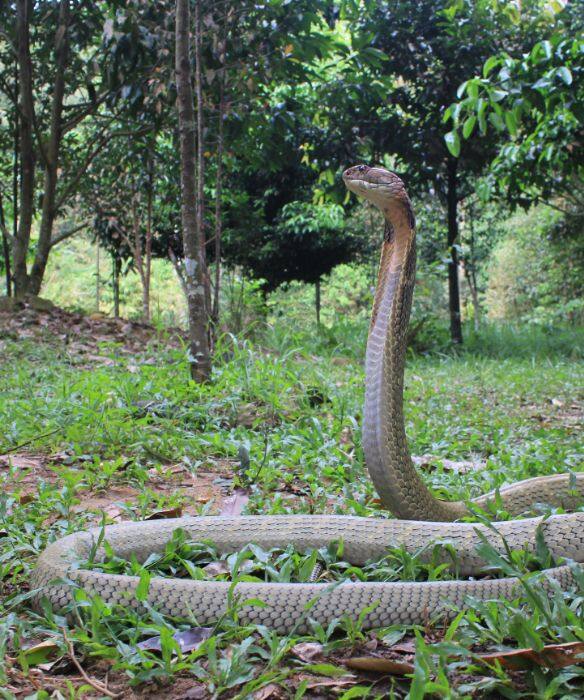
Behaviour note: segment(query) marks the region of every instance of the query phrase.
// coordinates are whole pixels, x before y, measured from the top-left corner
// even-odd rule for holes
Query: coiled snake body
[[[174,530],[180,526],[193,541],[212,540],[220,552],[237,551],[251,542],[266,548],[293,544],[300,549],[319,548],[343,539],[345,558],[358,565],[383,556],[388,547],[401,546],[414,553],[435,542],[448,542],[457,552],[461,574],[473,577],[485,563],[476,552],[482,537],[499,551],[504,551],[503,539],[511,549],[535,549],[538,530],[553,556],[584,562],[584,512],[484,524],[451,522],[469,514],[464,502],[442,502],[433,496],[415,470],[408,451],[403,414],[403,381],[407,331],[415,276],[415,227],[411,204],[399,177],[383,169],[361,165],[349,169],[342,175],[348,188],[379,206],[385,218],[385,232],[366,355],[366,393],[363,424],[363,445],[367,467],[384,506],[401,520],[394,520],[322,515],[218,517],[201,517],[106,526],[104,536],[118,557],[145,560],[151,553],[163,551]],[[325,624],[346,614],[355,618],[367,606],[364,628],[403,623],[419,623],[439,614],[452,616],[455,609],[464,606],[468,596],[481,599],[513,598],[519,591],[517,578],[460,581],[380,583],[346,582],[336,585],[317,583],[238,583],[230,594],[231,583],[157,578],[151,580],[147,600],[164,614],[197,619],[198,624],[214,623],[226,610],[233,592],[241,602],[240,621],[266,625],[281,632],[307,630],[309,618]],[[31,582],[38,591],[36,602],[46,597],[55,610],[65,610],[73,600],[71,581],[110,604],[140,607],[135,595],[139,578],[77,568],[77,561],[87,559],[101,533],[98,529],[74,534],[52,543],[40,557]],[[584,498],[584,473],[527,479],[500,490],[501,503],[509,513],[519,515],[536,503],[545,503],[569,509],[579,506]],[[573,579],[572,567],[563,565],[546,571],[547,585],[569,586]],[[476,506],[486,507],[496,494],[488,494],[473,501]],[[263,605],[244,603],[251,598],[263,600]],[[105,554],[98,548],[97,559]]]

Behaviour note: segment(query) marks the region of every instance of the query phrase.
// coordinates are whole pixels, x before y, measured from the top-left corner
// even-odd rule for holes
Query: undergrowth
[[[71,681],[65,662],[72,644],[90,676],[103,678],[107,667],[110,685],[126,697],[131,685],[139,695],[171,698],[175,684],[187,680],[206,697],[250,698],[273,685],[289,698],[313,697],[316,692],[342,698],[437,697],[578,698],[584,690],[581,665],[552,671],[540,666],[518,672],[478,663],[479,652],[584,640],[583,587],[547,597],[522,557],[507,562],[527,583],[517,600],[476,603],[450,623],[432,619],[423,627],[398,626],[368,633],[341,615],[328,630],[314,626],[309,634],[281,636],[262,627],[239,625],[237,603],[195,650],[183,652],[173,635],[197,626],[195,620],[173,620],[150,608],[141,613],[110,608],[97,599],[78,598],[78,616],[73,622],[48,611],[32,612],[28,584],[36,556],[54,539],[81,529],[122,518],[137,520],[172,510],[209,515],[221,509],[221,498],[243,488],[249,498],[245,512],[252,514],[331,513],[379,517],[382,513],[363,465],[360,431],[363,386],[361,333],[346,327],[310,338],[281,325],[266,332],[256,343],[226,336],[218,349],[212,384],[200,387],[190,382],[182,351],[166,348],[129,357],[116,344],[100,343],[101,362],[91,361],[55,341],[4,340],[0,376],[0,453],[6,455],[0,473],[1,697],[14,698],[24,689],[30,698],[100,696],[82,680]],[[461,353],[410,357],[406,379],[406,422],[413,455],[431,455],[422,468],[424,478],[439,497],[466,499],[518,479],[581,468],[579,421],[583,369],[572,353],[561,350],[544,360],[538,351],[503,353],[510,336],[501,333],[485,356],[477,356],[478,344]],[[369,580],[380,572],[380,564],[352,568],[337,551],[297,552],[286,546],[267,552],[250,546],[239,558],[218,555],[210,545],[187,545],[195,550],[178,567],[176,550],[146,566],[154,573],[205,576],[204,567],[215,563],[218,579],[307,580],[321,564],[320,581],[346,576]],[[405,640],[416,650],[413,672],[407,676],[377,676],[344,668],[344,657],[369,653],[374,639],[378,650]],[[397,550],[381,564],[388,579],[436,579],[451,576],[439,558],[422,563]],[[206,478],[215,490],[213,497],[199,501],[185,485]],[[303,643],[320,644],[318,662],[303,660],[293,649]],[[449,467],[448,460],[470,460],[481,466],[463,475]],[[153,635],[161,638],[158,653],[141,648],[138,643]],[[53,644],[50,658],[33,650],[39,641]],[[119,571],[144,566],[113,561],[109,565]],[[576,335],[561,345],[577,347]]]

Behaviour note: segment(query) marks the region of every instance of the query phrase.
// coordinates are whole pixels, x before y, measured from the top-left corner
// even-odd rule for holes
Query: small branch
[[[57,213],[72,193],[87,170],[92,162],[112,139],[122,136],[139,136],[148,131],[145,128],[134,131],[121,131],[113,133],[106,133],[106,128],[113,122],[115,117],[112,117],[110,121],[102,129],[102,134],[98,144],[95,149],[87,154],[84,162],[73,176],[69,183],[59,198],[55,205],[55,213]]]
[[[12,244],[14,240],[13,236],[8,229],[6,225],[4,214],[2,192],[0,187],[0,231],[5,238]]]
[[[176,256],[173,250],[169,246],[168,251],[168,256],[172,263],[182,288],[186,298],[188,294],[185,277],[180,262]]]
[[[569,212],[565,209],[549,201],[545,200],[541,200],[541,203],[548,207],[557,211],[565,215],[569,214]]]
[[[48,432],[36,436],[24,442],[10,448],[6,450],[4,450],[3,455],[4,455],[18,451],[21,448],[29,445],[41,439],[52,435],[60,431],[62,429],[59,427]]]
[[[53,238],[50,243],[51,248],[61,242],[69,238],[82,229],[88,226],[89,222],[86,221],[71,229],[59,234]]]
[[[92,679],[85,671],[76,657],[73,645],[67,636],[65,628],[61,628],[63,638],[67,647],[69,657],[85,681],[100,693],[104,694],[111,698],[117,698],[121,696],[121,693],[115,693],[109,690],[106,685],[95,679]]]
[[[11,50],[15,57],[19,56],[18,55],[15,43],[13,42],[11,37],[9,35],[4,29],[0,29],[0,37],[4,38],[4,39],[9,46]]]
[[[109,94],[107,91],[97,98],[95,102],[90,103],[86,108],[81,110],[68,121],[62,124],[61,129],[61,135],[64,135],[74,128],[82,121],[93,112],[97,110],[102,103],[106,100]]]

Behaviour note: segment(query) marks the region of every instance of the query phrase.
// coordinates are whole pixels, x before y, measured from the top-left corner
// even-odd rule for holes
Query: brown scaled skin
[[[443,502],[434,497],[416,471],[410,457],[405,431],[403,411],[403,383],[406,338],[415,278],[415,220],[411,204],[402,181],[398,176],[385,169],[360,165],[347,169],[342,175],[348,189],[367,199],[380,209],[385,219],[385,230],[366,356],[366,386],[363,416],[363,448],[367,467],[383,505],[397,517],[412,520],[452,521],[464,515],[466,510],[463,504]]]

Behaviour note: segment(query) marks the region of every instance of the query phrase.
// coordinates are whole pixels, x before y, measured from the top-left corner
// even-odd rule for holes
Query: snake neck
[[[443,502],[434,497],[414,468],[409,451],[405,429],[403,406],[403,392],[407,334],[415,280],[416,255],[414,222],[408,198],[384,211],[386,222],[376,291],[366,354],[366,384],[363,426],[363,447],[368,470],[383,505],[399,518],[417,520],[452,521],[466,514],[466,507],[460,502]]]

